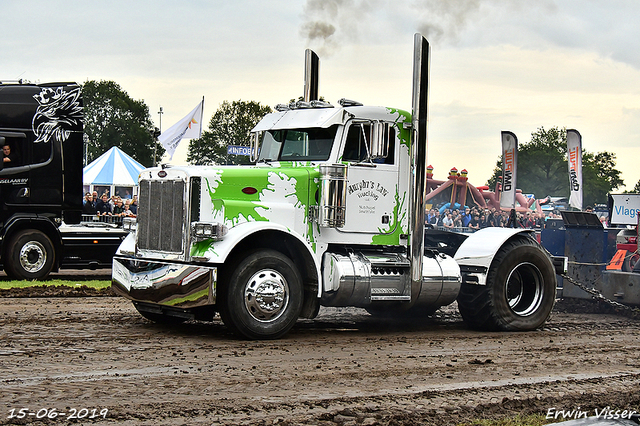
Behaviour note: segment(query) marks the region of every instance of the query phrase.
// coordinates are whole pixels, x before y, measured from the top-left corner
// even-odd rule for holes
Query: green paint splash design
[[[396,184],[395,199],[395,204],[393,213],[394,219],[396,225],[392,233],[384,233],[388,231],[381,228],[377,228],[381,235],[376,235],[372,237],[372,244],[377,245],[400,245],[400,235],[408,233],[407,230],[402,228],[402,224],[406,217],[406,209],[403,208],[406,200],[406,192],[400,199],[399,188]]]

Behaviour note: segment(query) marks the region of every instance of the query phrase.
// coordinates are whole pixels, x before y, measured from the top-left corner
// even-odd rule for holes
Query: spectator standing
[[[509,221],[509,213],[506,211],[502,211],[501,216],[501,226],[506,228]]]
[[[480,229],[480,223],[479,216],[476,214],[474,214],[471,220],[468,225],[468,227],[473,229],[476,230]]]
[[[453,214],[449,213],[443,218],[442,222],[444,227],[447,228],[453,228],[453,224],[452,215]]]
[[[96,210],[98,215],[112,215],[112,211],[108,196],[105,192],[101,197],[96,206]]]
[[[441,226],[437,224],[439,223],[437,222],[441,222],[439,210],[438,212],[437,208],[434,212],[434,216],[431,218],[429,223],[432,225],[437,226]]]
[[[466,207],[461,215],[462,222],[462,226],[464,227],[468,227],[469,223],[470,222],[472,218],[470,208]]]
[[[124,208],[122,200],[119,196],[114,199],[115,205],[112,212],[114,216],[122,216],[124,211]]]
[[[427,214],[426,223],[431,223],[432,218],[435,217],[435,209],[433,208],[431,208]]]
[[[535,221],[532,216],[531,212],[527,212],[524,218],[524,227],[529,229],[533,229],[535,226]]]
[[[487,225],[492,227],[496,227],[499,226],[498,223],[498,214],[495,208],[492,208],[488,214],[487,217]]]
[[[131,212],[135,215],[137,215],[137,213],[138,201],[137,196],[133,196],[133,197],[130,204],[130,208]]]
[[[122,215],[122,216],[129,217],[133,217],[137,216],[132,212],[130,208],[131,204],[131,200],[130,199],[126,199],[124,203],[124,209]]]
[[[93,197],[89,191],[85,195],[85,200],[84,198],[83,203],[82,214],[89,215],[95,215],[96,213],[96,209],[93,201]]]

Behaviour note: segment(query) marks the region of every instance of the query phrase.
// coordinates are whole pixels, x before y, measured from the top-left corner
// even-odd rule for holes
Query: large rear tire
[[[486,285],[462,284],[458,300],[459,311],[467,324],[473,329],[503,331],[524,331],[537,329],[545,323],[549,316],[555,302],[556,286],[555,270],[551,261],[543,249],[533,239],[523,236],[517,236],[505,244],[497,253],[488,272]]]
[[[18,232],[10,241],[6,250],[3,262],[4,269],[9,277],[22,280],[38,280],[46,278],[52,272],[55,262],[55,250],[52,242],[47,235],[37,230],[29,229]]]
[[[259,250],[249,255],[238,264],[221,290],[220,314],[225,325],[238,335],[251,339],[276,339],[287,333],[296,322],[301,312],[303,301],[302,279],[298,270],[290,258],[274,250]]]

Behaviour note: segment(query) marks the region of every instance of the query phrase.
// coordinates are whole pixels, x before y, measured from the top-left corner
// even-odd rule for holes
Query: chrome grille
[[[159,181],[141,180],[139,187],[139,203],[137,219],[137,239],[138,249],[177,253],[184,253],[184,239],[185,214],[186,186],[183,180],[163,180]]]

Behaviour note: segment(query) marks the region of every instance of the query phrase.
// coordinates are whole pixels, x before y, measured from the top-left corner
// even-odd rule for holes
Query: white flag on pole
[[[502,141],[502,161],[503,165],[502,174],[502,184],[500,198],[500,206],[503,208],[514,209],[516,201],[516,184],[517,164],[518,144],[516,135],[514,133],[506,131],[501,131]]]
[[[165,131],[158,137],[158,141],[163,145],[169,155],[171,160],[177,147],[183,138],[197,138],[201,137],[202,129],[202,122],[204,98],[189,114]]]
[[[582,210],[583,199],[582,182],[582,146],[580,133],[576,130],[567,130],[567,142],[570,191],[569,205],[579,210]]]

